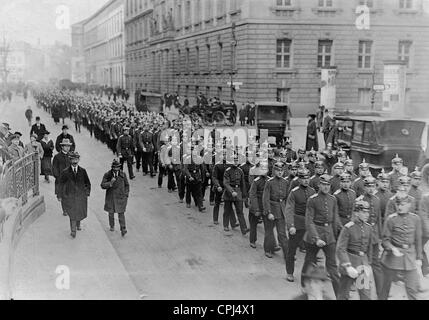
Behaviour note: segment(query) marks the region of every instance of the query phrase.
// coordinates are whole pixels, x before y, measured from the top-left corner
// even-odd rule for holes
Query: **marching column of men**
[[[389,174],[383,171],[375,178],[371,175],[370,164],[363,159],[358,165],[358,176],[354,171],[355,164],[344,151],[334,151],[329,144],[326,150],[319,152],[292,149],[292,142],[289,138],[283,147],[269,148],[269,160],[251,163],[248,158],[241,164],[236,150],[231,161],[227,161],[225,154],[227,147],[223,146],[224,155],[219,162],[207,165],[194,162],[194,156],[184,155],[184,117],[170,123],[162,115],[154,113],[141,113],[122,103],[107,103],[96,100],[87,100],[56,92],[35,94],[40,104],[49,110],[52,101],[64,99],[73,105],[77,103],[82,113],[83,125],[99,139],[107,144],[115,143],[115,152],[121,159],[112,163],[112,169],[103,178],[102,186],[111,197],[113,190],[122,196],[123,203],[106,199],[106,210],[109,214],[110,228],[114,228],[113,213],[118,213],[122,234],[126,233],[124,213],[129,190],[129,185],[121,168],[127,161],[129,178],[134,179],[133,169],[134,159],[138,172],[141,164],[143,174],[153,176],[159,168],[158,187],[162,188],[163,178],[167,176],[167,189],[171,193],[177,190],[180,204],[186,201],[186,206],[190,209],[192,197],[198,210],[204,213],[205,189],[210,188],[210,203],[213,207],[212,218],[215,225],[219,224],[220,209],[223,202],[223,227],[226,235],[232,235],[231,231],[238,227],[245,237],[250,231],[249,243],[252,248],[257,249],[258,224],[263,223],[263,247],[266,258],[272,258],[277,251],[282,251],[286,270],[286,279],[291,282],[295,281],[294,275],[297,249],[302,248],[305,254],[301,275],[306,275],[309,267],[319,261],[319,252],[323,250],[327,270],[337,299],[349,299],[350,289],[354,283],[361,299],[371,299],[370,278],[374,277],[375,291],[378,299],[388,299],[392,281],[397,279],[396,273],[403,274],[409,299],[416,299],[422,288],[416,270],[422,266],[423,275],[429,274],[429,265],[423,246],[429,239],[429,196],[423,194],[419,188],[423,173],[417,169],[409,175],[399,155],[392,159],[392,170]],[[68,179],[62,173],[73,164],[65,156],[73,145],[65,130],[59,144],[59,154],[55,156],[53,169],[56,183],[64,185]],[[178,135],[164,137],[159,133],[166,128],[175,129]],[[197,139],[190,143],[191,152],[195,151],[201,140]],[[244,215],[244,207],[249,207],[248,228]],[[213,152],[209,144],[198,156]],[[85,195],[89,195],[91,185],[84,182]],[[66,216],[73,209],[64,204],[63,211]],[[194,131],[201,127],[199,123],[191,123]],[[64,191],[63,187],[56,191],[60,199]],[[76,225],[72,222],[72,234]],[[78,157],[72,153],[71,159]],[[75,221],[78,227],[79,216]]]

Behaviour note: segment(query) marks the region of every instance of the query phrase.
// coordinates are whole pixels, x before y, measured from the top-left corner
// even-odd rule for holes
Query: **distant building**
[[[83,26],[84,20],[71,26],[72,33],[71,38],[72,46],[71,69],[71,81],[77,83],[85,83],[86,81],[85,67],[84,46],[83,47],[84,41],[84,30]]]
[[[9,72],[7,81],[10,83],[26,82],[30,80],[39,81],[43,79],[45,70],[44,71],[45,63],[43,51],[38,48],[33,46],[26,42],[19,41],[17,42],[12,42],[10,46],[10,50],[8,54],[7,63],[7,69]]]
[[[82,22],[83,32],[83,48],[85,75],[85,79],[88,84],[96,84],[114,88],[118,87],[125,88],[125,68],[124,45],[124,0],[111,0],[90,17]],[[75,33],[75,40],[79,41],[79,28],[75,24],[76,28],[72,29]],[[79,58],[74,60],[75,62],[80,61]]]
[[[429,61],[426,56],[429,49],[429,13],[424,11],[424,0],[205,0],[126,0],[125,6],[126,60],[126,86],[132,95],[137,89],[159,93],[174,92],[193,98],[200,91],[209,96],[218,96],[223,100],[229,100],[231,93],[230,80],[243,83],[239,89],[231,94],[238,103],[250,100],[281,100],[291,105],[293,116],[304,116],[316,110],[320,103],[321,67],[336,67],[336,108],[371,109],[372,85],[383,83],[383,61],[395,59],[405,60],[408,64],[406,100],[409,112],[426,110],[429,99],[428,81],[429,77]],[[356,26],[356,21],[360,15],[356,10],[359,5],[367,5],[370,19],[369,26]],[[375,108],[382,108],[382,93],[375,93]]]

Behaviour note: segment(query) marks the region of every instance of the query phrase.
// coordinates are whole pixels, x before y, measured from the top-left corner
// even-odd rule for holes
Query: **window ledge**
[[[200,22],[196,22],[198,23],[194,23],[194,27],[198,27],[203,23]]]
[[[370,9],[370,13],[372,14],[376,14],[379,13],[379,14],[383,13],[383,9],[379,8],[368,8]],[[356,14],[356,9],[355,9],[350,10],[354,13],[352,14]]]
[[[298,73],[298,70],[295,68],[275,68],[274,71],[274,73],[281,74],[294,74]]]
[[[191,25],[187,25],[183,28],[186,30],[190,29],[192,26]]]
[[[231,15],[236,15],[241,13],[241,9],[234,9],[236,10],[232,10],[229,12],[229,16],[230,15],[233,16]]]
[[[209,75],[210,73],[210,71],[202,71],[201,74],[204,75]]]
[[[219,20],[220,20],[226,17],[226,16],[227,15],[224,14],[216,16],[216,19]]]
[[[199,75],[201,73],[198,71],[194,71],[193,74],[195,75]]]
[[[312,11],[316,13],[325,12],[330,12],[337,13],[342,12],[342,9],[333,7],[315,7],[317,8],[312,8]]]
[[[421,13],[421,11],[416,9],[395,9],[394,12],[396,15],[405,14],[416,14]]]
[[[272,6],[270,8],[272,12],[279,11],[292,11],[292,12],[296,11],[300,11],[301,9],[299,7],[291,6]]]
[[[211,18],[209,19],[205,19],[204,22],[205,23],[207,24],[212,22],[214,20]]]
[[[358,74],[373,74],[374,71],[373,68],[368,69],[364,69],[358,68]]]
[[[221,70],[218,70],[214,71],[214,74],[222,74],[223,71]]]

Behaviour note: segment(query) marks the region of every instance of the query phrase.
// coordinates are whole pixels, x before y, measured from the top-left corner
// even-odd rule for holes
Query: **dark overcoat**
[[[61,152],[57,154],[56,154],[53,160],[52,167],[52,173],[55,178],[55,193],[58,197],[59,191],[59,186],[60,176],[63,171],[70,166],[70,160],[68,154],[63,154],[65,153]]]
[[[113,171],[111,170],[104,174],[101,184],[102,189],[106,190],[105,203],[104,210],[109,213],[125,213],[129,194],[129,185],[127,177],[124,172],[120,171],[117,178],[113,184],[111,181],[113,177]]]
[[[310,151],[312,148],[316,151],[320,150],[319,149],[318,143],[318,139],[316,123],[314,120],[312,120],[308,123],[307,130],[306,149],[306,151]]]
[[[91,188],[91,184],[88,176],[86,170],[78,166],[77,172],[76,176],[70,166],[62,172],[60,178],[60,192],[58,196],[62,199],[62,204],[64,209],[67,213],[71,220],[80,221],[87,217],[87,200],[90,195]]]

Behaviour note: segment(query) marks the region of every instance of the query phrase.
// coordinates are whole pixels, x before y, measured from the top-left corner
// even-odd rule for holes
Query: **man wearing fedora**
[[[86,170],[78,165],[80,158],[79,152],[70,152],[69,155],[71,165],[61,173],[60,178],[59,192],[57,196],[59,201],[61,201],[70,219],[71,237],[75,239],[77,230],[81,230],[80,222],[87,217],[87,207],[88,197],[90,196],[91,188],[91,184],[88,176]]]
[[[61,152],[58,153],[54,156],[52,164],[52,172],[55,179],[55,195],[58,197],[60,190],[59,182],[60,180],[60,176],[63,171],[70,166],[69,154],[72,143],[68,139],[64,139],[60,144],[61,148]],[[67,213],[63,204],[64,203],[60,203],[62,204],[63,215],[67,217]]]
[[[110,170],[104,174],[101,184],[102,189],[106,190],[105,203],[104,209],[109,215],[109,219],[110,231],[114,231],[115,222],[114,217],[116,212],[118,215],[119,223],[122,236],[124,237],[127,232],[125,220],[125,215],[129,193],[129,184],[125,173],[121,169],[121,163],[116,159],[114,159]]]
[[[61,143],[64,139],[68,139],[71,144],[70,150],[71,152],[75,151],[76,145],[73,136],[68,133],[68,129],[69,129],[67,125],[63,125],[62,129],[62,133],[57,137],[55,145],[56,151],[59,152],[61,151]]]

